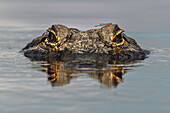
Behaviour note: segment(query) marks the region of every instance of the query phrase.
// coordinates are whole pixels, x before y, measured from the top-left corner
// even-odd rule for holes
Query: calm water
[[[17,0],[13,1],[9,0],[0,0],[0,12],[1,16],[0,21],[0,113],[111,113],[115,112],[124,113],[170,113],[170,88],[169,90],[170,82],[170,31],[169,18],[170,2],[166,0],[161,1],[155,0],[148,1],[144,0],[138,2],[134,0],[124,1],[119,1],[109,0],[105,2],[93,0],[80,1],[76,0],[69,2],[66,0],[51,0],[50,2],[43,0],[28,0],[30,1]],[[109,22],[118,23],[121,27],[127,31],[126,35],[133,37],[142,47],[151,51],[151,55],[145,60],[127,64],[111,65],[108,64],[106,67],[97,67],[86,68],[79,66],[74,67],[63,64],[63,62],[59,62],[31,61],[18,52],[29,42],[34,38],[42,34],[52,24],[59,23],[85,30],[91,28],[95,25],[103,22]],[[56,80],[51,80],[47,79],[53,74],[57,74],[61,76]]]
[[[137,112],[147,112],[151,113],[170,112],[170,97],[169,93],[170,79],[169,72],[170,74],[170,51],[169,42],[170,34],[166,33],[162,34],[126,33],[130,36],[134,36],[135,38],[142,47],[152,51],[152,53],[148,59],[133,64],[121,65],[113,65],[103,68],[89,68],[73,67],[63,66],[61,62],[33,62],[26,58],[21,54],[18,53],[22,47],[34,37],[39,35],[43,32],[42,28],[17,28],[1,28],[0,35],[1,39],[0,46],[0,105],[1,113],[8,112],[16,113],[21,112],[28,113],[39,112],[43,113],[52,112],[57,113],[74,111],[72,112],[94,112],[101,113],[106,112],[110,113],[114,111],[117,112]],[[104,74],[107,76],[115,71],[124,73],[121,79],[109,81],[105,80],[98,75]],[[61,76],[61,80],[54,82],[49,82],[47,73],[50,69],[56,72],[55,68]],[[65,76],[70,74],[70,78]]]

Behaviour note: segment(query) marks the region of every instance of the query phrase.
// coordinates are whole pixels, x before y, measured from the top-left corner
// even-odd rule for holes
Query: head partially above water
[[[41,36],[37,38],[36,38],[31,42],[26,45],[22,50],[23,51],[25,56],[31,58],[40,59],[38,60],[49,58],[53,58],[57,60],[60,60],[68,62],[88,63],[92,63],[100,61],[119,60],[123,61],[128,60],[133,60],[144,59],[148,53],[148,51],[141,49],[141,47],[137,44],[135,40],[129,37],[124,34],[125,30],[118,28],[120,27],[116,24],[106,24],[106,25],[99,29],[92,29],[85,31],[81,31],[75,28],[69,28],[63,25],[52,25],[52,27],[48,28],[46,32]]]

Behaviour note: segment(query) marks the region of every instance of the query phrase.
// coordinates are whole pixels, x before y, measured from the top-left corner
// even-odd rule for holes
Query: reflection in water
[[[99,82],[104,85],[108,87],[109,88],[113,87],[117,87],[117,85],[123,81],[122,77],[126,72],[127,70],[125,66],[119,64],[122,64],[122,62],[116,62],[116,65],[108,66],[104,66],[98,65],[100,66],[88,65],[80,65],[82,64],[76,65],[65,65],[65,63],[60,61],[56,61],[52,60],[53,61],[49,60],[51,61],[46,61],[48,62],[44,65],[43,63],[41,66],[42,69],[41,70],[45,71],[48,75],[48,79],[50,82],[52,86],[62,86],[70,83],[70,80],[74,78],[77,78],[80,73],[84,73],[88,74],[91,78],[98,79]],[[128,62],[128,64],[130,64],[134,63],[134,61],[132,62]],[[123,63],[125,63],[124,61]],[[126,63],[127,65],[127,62]],[[120,65],[117,65],[118,64]]]

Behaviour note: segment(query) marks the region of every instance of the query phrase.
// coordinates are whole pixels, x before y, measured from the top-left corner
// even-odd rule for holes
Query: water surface
[[[169,88],[170,84],[170,47],[169,43],[170,39],[169,24],[169,1],[167,0],[160,1],[156,0],[146,1],[147,0],[139,1],[130,0],[128,1],[113,1],[115,0],[101,1],[89,0],[83,1],[73,0],[72,2],[65,0],[60,1],[56,0],[47,1],[43,0],[39,0],[35,1],[31,0],[27,1],[19,0],[14,1],[8,0],[1,0],[0,9],[1,18],[0,21],[0,112],[5,113],[40,113],[68,113],[72,112],[77,113],[111,113],[115,112],[124,113],[169,113],[170,111],[170,92]],[[62,62],[32,61],[21,54],[19,52],[24,46],[34,38],[42,34],[52,24],[58,23],[86,30],[93,27],[95,25],[104,22],[109,22],[118,23],[120,27],[126,30],[127,35],[134,38],[139,44],[143,48],[150,50],[152,52],[147,59],[141,61],[133,62],[126,64],[117,64],[119,65],[108,64],[104,67],[93,67],[70,66],[66,65]],[[49,77],[55,74],[61,75],[59,79],[50,79]]]
[[[151,55],[143,61],[139,61],[135,63],[118,65],[111,65],[101,68],[97,68],[93,67],[89,68],[73,67],[65,66],[60,62],[31,61],[19,53],[20,49],[35,36],[37,36],[43,32],[42,28],[31,28],[32,30],[25,28],[21,31],[16,26],[15,30],[4,28],[0,32],[1,41],[0,44],[0,92],[1,107],[0,105],[1,112],[13,112],[11,113],[23,112],[27,113],[40,112],[44,113],[51,112],[68,112],[72,111],[77,112],[96,112],[101,113],[106,112],[110,113],[114,111],[119,112],[129,112],[151,112],[155,113],[164,112],[169,112],[170,98],[169,94],[170,92],[169,88],[170,82],[169,70],[170,58],[169,38],[170,34],[166,33],[155,34],[147,33],[148,34],[140,33],[126,33],[130,36],[134,36],[141,46],[152,51]],[[47,74],[49,70],[56,72],[62,76],[60,81],[54,82],[48,80],[49,74]],[[117,73],[122,73],[120,79],[112,78],[114,79],[108,79],[110,75]],[[102,79],[102,75],[106,75],[106,77]],[[70,75],[70,79],[66,76],[64,75]]]

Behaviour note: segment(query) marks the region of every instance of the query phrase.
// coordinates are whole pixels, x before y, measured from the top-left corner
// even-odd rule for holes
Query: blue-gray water
[[[35,1],[31,0],[27,1],[19,0],[0,0],[1,4],[0,5],[2,10],[0,10],[1,17],[0,28],[0,112],[3,113],[111,113],[115,112],[124,113],[169,113],[170,111],[170,62],[170,47],[169,43],[170,39],[170,24],[168,11],[170,10],[169,5],[170,2],[165,0],[160,1],[156,0],[146,1],[147,0],[139,1],[132,0],[128,1],[99,1],[91,0],[82,1],[74,0],[71,2],[66,0],[58,1],[52,0],[48,2],[44,0],[40,1],[40,0]],[[32,62],[21,54],[19,52],[26,44],[34,38],[42,34],[52,24],[59,23],[85,30],[91,28],[95,25],[103,22],[109,22],[118,23],[121,27],[127,31],[126,35],[133,37],[139,44],[143,48],[151,50],[151,55],[147,59],[133,64],[125,65],[118,65],[127,72],[122,77],[122,81],[117,86],[101,83],[100,79],[97,78],[94,73],[98,72],[98,68],[92,68],[62,67],[64,65],[57,64],[57,66],[61,66],[61,72],[64,71],[68,72],[77,71],[71,75],[73,78],[61,86],[56,86],[49,81],[48,80],[48,75],[45,71],[48,66],[47,62],[37,61]],[[99,70],[108,70],[115,66],[109,66]]]

